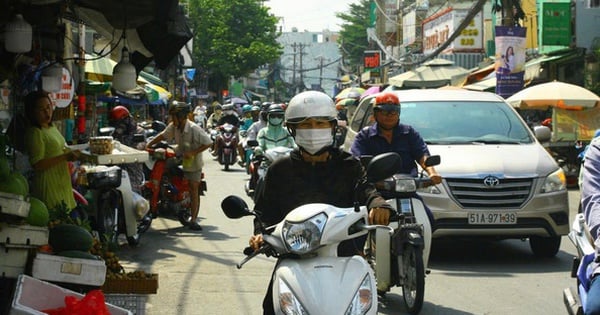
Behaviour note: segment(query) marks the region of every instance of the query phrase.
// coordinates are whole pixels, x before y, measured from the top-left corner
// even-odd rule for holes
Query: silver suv
[[[433,213],[435,220],[433,238],[457,236],[488,237],[500,239],[529,239],[531,249],[537,257],[554,257],[559,249],[562,235],[568,234],[568,197],[565,174],[539,142],[550,140],[550,130],[545,127],[536,128],[534,134],[513,108],[502,98],[492,93],[453,89],[394,90],[401,103],[400,122],[414,127],[425,140],[432,155],[441,155],[441,164],[435,168],[443,177],[443,183],[418,192]],[[371,101],[374,95],[360,101],[349,121],[347,134],[344,143],[344,149],[349,151],[356,133],[373,122]]]

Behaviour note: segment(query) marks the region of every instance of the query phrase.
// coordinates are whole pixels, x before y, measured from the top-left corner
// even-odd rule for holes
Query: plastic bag
[[[50,315],[111,315],[105,303],[105,299],[101,290],[91,290],[80,300],[74,296],[67,296],[64,298],[65,302],[65,307],[47,310],[43,310],[42,312]]]

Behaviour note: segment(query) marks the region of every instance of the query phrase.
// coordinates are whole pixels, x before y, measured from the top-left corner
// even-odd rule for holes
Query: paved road
[[[220,202],[227,195],[234,194],[244,197],[243,185],[248,176],[237,166],[226,172],[214,161],[207,156],[205,170],[208,182],[208,195],[202,198],[200,214],[204,230],[198,233],[180,226],[176,220],[167,218],[157,218],[150,230],[142,237],[140,247],[132,249],[124,245],[119,254],[127,270],[139,268],[159,274],[159,294],[149,296],[145,313],[151,315],[188,314],[261,314],[262,298],[273,267],[273,260],[262,257],[252,260],[239,271],[234,265],[244,257],[241,251],[246,245],[252,229],[251,219],[228,220],[220,210]],[[562,289],[573,284],[569,274],[572,256],[576,250],[565,236],[559,254],[553,259],[538,259],[533,256],[527,242],[516,240],[496,242],[458,241],[434,241],[430,263],[431,272],[426,279],[425,304],[421,314],[447,314],[454,315],[477,314],[509,314],[518,315],[545,314],[565,314],[562,298]],[[395,287],[380,304],[379,314],[406,314],[401,298],[401,289]],[[570,196],[572,214],[576,207],[577,191],[571,191]]]

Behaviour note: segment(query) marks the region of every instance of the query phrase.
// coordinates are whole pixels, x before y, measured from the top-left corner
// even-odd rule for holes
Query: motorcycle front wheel
[[[416,246],[409,244],[407,244],[402,255],[404,280],[402,287],[404,302],[409,313],[412,314],[417,314],[421,311],[424,301],[425,279],[425,274],[423,258],[423,251],[421,247]]]
[[[98,212],[96,222],[96,229],[98,232],[101,240],[118,245],[118,235],[119,233],[117,223],[118,217],[118,210],[113,204],[111,200],[106,199],[101,201],[98,208]]]

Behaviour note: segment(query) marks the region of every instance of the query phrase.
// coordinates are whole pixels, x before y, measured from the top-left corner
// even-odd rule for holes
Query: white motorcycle
[[[571,277],[576,278],[576,287],[568,287],[563,290],[563,300],[569,314],[574,315],[585,314],[585,307],[588,297],[588,292],[591,280],[593,269],[591,264],[594,260],[596,250],[594,244],[593,238],[585,221],[584,213],[578,213],[573,221],[568,237],[575,246],[577,251],[577,256],[573,258],[573,263],[571,271]]]
[[[246,182],[244,187],[247,195],[255,200],[260,194],[264,186],[263,181],[268,168],[274,161],[287,156],[294,150],[291,148],[280,146],[270,148],[263,152],[258,145],[257,141],[252,140],[247,142],[255,149],[250,159],[249,168],[250,179]]]
[[[368,216],[366,207],[360,206],[355,201],[355,207],[341,208],[327,204],[317,203],[303,205],[291,211],[283,221],[274,226],[265,228],[263,232],[264,245],[254,253],[250,247],[243,251],[248,256],[237,265],[238,268],[259,254],[275,257],[279,259],[273,277],[273,306],[276,314],[377,314],[377,292],[373,271],[362,256],[342,257],[337,256],[337,247],[343,241],[352,239],[365,234],[369,230],[381,228],[391,233],[387,226],[368,225]],[[374,157],[367,170],[367,179],[357,184],[357,192],[366,182],[374,183],[392,175],[400,161],[399,156],[394,153]],[[222,201],[222,208],[227,216],[233,219],[256,214],[249,210],[244,200],[236,196],[229,196]]]
[[[431,180],[422,173],[417,178],[406,174],[397,174],[376,184],[378,190],[396,210],[390,219],[389,227],[395,232],[391,235],[380,229],[373,231],[369,238],[366,251],[368,259],[374,270],[377,281],[377,290],[382,295],[395,286],[402,287],[403,299],[409,314],[418,314],[421,310],[424,302],[425,282],[425,277],[431,245],[432,228],[423,201],[417,197],[417,190],[432,185]],[[428,157],[426,166],[434,166],[440,164],[440,155]]]

